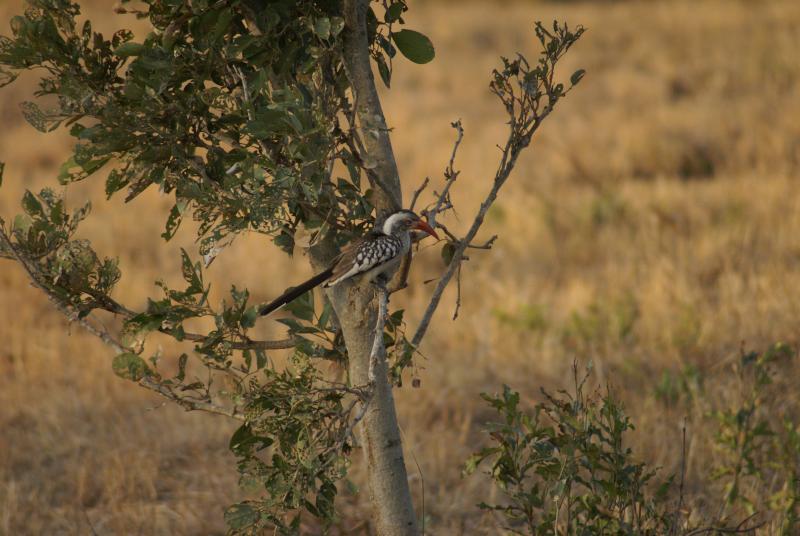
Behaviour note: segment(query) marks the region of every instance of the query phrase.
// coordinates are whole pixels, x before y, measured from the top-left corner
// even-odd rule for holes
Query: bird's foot
[[[378,274],[371,282],[377,291],[387,291],[387,286],[390,280],[385,274]]]
[[[385,288],[388,283],[389,283],[389,279],[386,274],[381,273],[376,276],[372,281],[373,285],[374,285],[380,288]]]

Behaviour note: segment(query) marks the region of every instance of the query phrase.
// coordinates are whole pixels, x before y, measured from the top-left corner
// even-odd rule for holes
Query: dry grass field
[[[455,187],[459,216],[451,226],[463,229],[488,188],[505,131],[500,108],[488,91],[488,76],[501,54],[535,53],[531,22],[556,18],[590,28],[563,65],[563,76],[582,66],[588,74],[543,126],[489,217],[484,234],[501,236],[492,252],[474,251],[463,273],[463,305],[457,322],[450,319],[455,294],[450,294],[437,315],[416,370],[421,388],[402,387],[396,394],[418,512],[424,513],[429,534],[496,534],[493,522],[474,506],[494,492],[480,475],[461,479],[461,463],[482,443],[481,424],[489,417],[477,393],[498,391],[504,382],[523,393],[526,405],[538,401],[540,385],[553,390],[570,385],[572,360],[594,363],[593,382],[613,385],[637,427],[629,439],[635,454],[668,474],[681,468],[681,426],[687,416],[686,492],[697,515],[717,507],[720,491],[707,477],[719,455],[704,415],[708,408],[736,396],[737,380],[731,369],[742,347],[761,349],[776,341],[800,343],[800,6],[798,1],[474,2],[413,2],[408,24],[430,36],[437,47],[437,60],[423,67],[399,61],[392,89],[383,96],[407,198],[426,175],[438,182],[452,146],[451,121],[461,117],[467,133],[457,163],[463,171]],[[80,534],[204,535],[224,533],[222,510],[241,496],[227,442],[235,425],[218,417],[183,412],[112,374],[109,350],[75,326],[71,328],[13,264],[0,260],[0,535]],[[153,283],[160,273],[180,277],[178,247],[195,248],[189,228],[167,245],[159,238],[170,202],[150,191],[127,207],[118,199],[105,203],[99,179],[71,188],[69,198],[92,197],[95,211],[81,231],[101,254],[119,257],[124,276],[116,292],[122,302],[139,307],[158,292]],[[23,190],[51,183],[72,142],[63,131],[42,136],[24,122],[17,103],[28,98],[36,79],[29,77],[0,92],[0,160],[8,163],[0,198],[0,215],[13,215]],[[258,299],[268,299],[309,272],[304,258],[280,255],[262,236],[241,239],[211,266],[209,276],[220,294],[233,282],[248,286]],[[419,253],[409,289],[393,303],[407,308],[412,326],[433,290],[422,283],[442,269],[437,248]],[[678,378],[682,369],[704,379],[703,395],[689,405],[675,402],[666,378]],[[357,520],[367,517],[365,496],[342,492],[343,533],[369,533]],[[799,406],[796,365],[780,373],[789,381],[774,387],[776,409]],[[133,22],[116,21],[110,2],[92,0],[86,10],[105,29]],[[4,0],[0,6],[0,33],[8,33],[7,19],[21,9],[21,0]],[[357,484],[364,478],[357,455],[350,478]]]

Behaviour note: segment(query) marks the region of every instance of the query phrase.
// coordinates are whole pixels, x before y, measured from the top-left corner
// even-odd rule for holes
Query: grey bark
[[[379,354],[373,365],[374,381],[372,385],[372,396],[360,425],[360,438],[368,469],[368,482],[374,527],[379,536],[414,536],[418,534],[417,521],[410,492],[392,390],[388,377],[385,348],[381,342]],[[359,130],[365,153],[360,155],[376,194],[372,201],[380,214],[400,208],[402,204],[401,186],[394,156],[371,69],[365,19],[369,0],[345,0],[344,62],[354,94]],[[375,288],[367,280],[340,284],[327,291],[343,333],[348,353],[349,378],[352,385],[364,386],[369,384],[370,361],[378,312]],[[331,243],[326,240],[311,250],[312,262],[316,268],[326,265],[334,253]]]

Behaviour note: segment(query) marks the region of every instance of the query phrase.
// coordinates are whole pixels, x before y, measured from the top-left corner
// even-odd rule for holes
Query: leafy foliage
[[[79,223],[89,215],[91,207],[88,203],[70,214],[66,210],[63,199],[47,188],[36,195],[27,190],[22,199],[23,212],[15,218],[10,230],[15,242],[16,254],[3,248],[0,253],[7,257],[23,256],[36,262],[39,271],[46,276],[40,281],[58,299],[74,308],[79,317],[85,316],[97,307],[109,307],[110,303],[107,297],[120,277],[117,260],[106,258],[101,260],[86,240],[75,239],[74,234]]]
[[[280,372],[268,367],[263,370],[264,380],[259,382],[251,381],[247,392],[242,394],[247,421],[234,433],[229,446],[237,457],[241,484],[246,489],[261,489],[267,494],[264,499],[236,504],[225,515],[233,529],[251,529],[275,527],[282,533],[295,533],[300,527],[300,511],[306,511],[326,522],[334,518],[334,501],[337,491],[336,482],[346,474],[351,431],[347,418],[357,399],[345,405],[346,392],[320,386],[320,374],[306,356],[297,352],[290,367]],[[233,515],[236,523],[230,523]]]
[[[719,483],[718,495],[701,499],[703,503],[711,499],[720,504],[715,513],[709,514],[707,504],[700,520],[693,511],[694,498],[684,496],[683,473],[679,487],[673,485],[674,475],[656,486],[655,472],[633,458],[631,450],[624,447],[624,435],[634,428],[611,392],[587,397],[584,393],[586,377],[579,381],[576,368],[574,395],[561,390],[557,396],[543,391],[545,401],[534,406],[529,413],[521,408],[520,395],[505,386],[502,395],[482,395],[498,415],[500,421],[490,423],[487,431],[492,443],[472,456],[466,463],[465,474],[471,474],[481,466],[503,493],[505,500],[497,504],[480,504],[481,508],[502,514],[512,532],[535,535],[578,534],[711,534],[750,533],[762,528],[771,534],[796,534],[800,517],[800,430],[796,399],[778,396],[791,390],[797,351],[779,343],[762,352],[743,352],[732,365],[738,379],[738,389],[721,386],[726,396],[721,400],[711,397],[709,378],[703,379],[699,370],[688,368],[680,385],[671,386],[675,380],[662,381],[656,393],[667,404],[674,405],[682,394],[690,405],[685,407],[694,419],[693,428],[711,429],[717,453],[716,463],[698,476]],[[694,404],[711,409],[692,415]]]
[[[771,386],[783,380],[781,372],[796,358],[796,352],[784,344],[777,344],[763,352],[743,352],[734,368],[739,380],[740,390],[727,405],[713,409],[709,414],[716,425],[715,441],[720,458],[711,476],[723,483],[724,500],[723,515],[739,505],[750,515],[761,509],[767,510],[781,534],[795,534],[800,526],[800,420],[795,403],[772,396]]]
[[[59,179],[63,184],[85,179],[111,161],[114,165],[105,184],[108,197],[126,188],[128,202],[152,185],[175,196],[175,204],[167,222],[164,238],[171,239],[187,211],[200,223],[201,253],[211,257],[241,231],[251,230],[268,234],[290,254],[293,248],[295,231],[301,222],[309,230],[334,229],[343,232],[342,241],[361,233],[372,211],[361,185],[359,143],[353,127],[351,98],[342,60],[340,35],[344,26],[340,3],[329,0],[264,3],[247,1],[145,2],[147,9],[126,11],[149,20],[154,30],[138,43],[130,31],[120,30],[109,39],[94,31],[90,22],[78,24],[79,5],[66,1],[32,0],[25,14],[12,19],[13,38],[0,38],[0,64],[3,84],[11,83],[21,69],[40,69],[44,71],[37,96],[57,95],[58,107],[43,111],[35,102],[24,103],[25,116],[34,127],[45,132],[67,123],[76,142],[74,156],[63,165]],[[371,10],[370,38],[376,48],[394,54],[382,27],[401,22],[404,1],[387,4],[389,22],[378,23]],[[333,162],[341,161],[349,176],[331,180]]]
[[[576,367],[574,394],[564,392],[554,395],[543,391],[545,401],[535,406],[531,414],[521,411],[519,394],[505,385],[501,396],[481,395],[502,419],[490,424],[488,430],[492,443],[475,454],[466,462],[465,473],[470,475],[481,465],[489,465],[486,473],[502,491],[506,500],[499,504],[480,504],[481,508],[502,513],[508,521],[508,529],[519,534],[542,535],[571,534],[667,534],[672,526],[665,499],[671,480],[662,483],[655,494],[648,493],[647,488],[655,474],[642,463],[633,461],[630,449],[624,446],[624,435],[634,427],[610,391],[601,397],[584,394],[585,378],[579,379]]]
[[[198,224],[199,253],[207,265],[239,234],[250,231],[265,234],[291,255],[299,228],[311,234],[311,244],[340,245],[363,232],[376,215],[370,199],[376,184],[355,119],[355,103],[343,56],[344,12],[339,0],[201,0],[190,2],[163,0],[123,1],[116,11],[148,20],[152,31],[140,37],[123,28],[108,37],[94,31],[91,21],[81,21],[79,5],[68,0],[29,0],[28,10],[11,20],[11,37],[0,36],[0,87],[12,83],[24,69],[42,74],[35,97],[51,97],[21,104],[28,123],[44,133],[66,126],[76,142],[72,156],[62,165],[57,179],[64,188],[108,170],[104,187],[108,199],[122,191],[128,203],[152,186],[174,199],[161,237],[168,241],[179,231],[183,218],[192,217]],[[86,240],[74,238],[78,223],[90,213],[88,204],[68,215],[62,198],[47,188],[37,195],[27,192],[22,201],[24,211],[9,228],[0,220],[0,255],[17,260],[63,312],[98,335],[118,352],[111,365],[118,376],[149,388],[189,410],[205,410],[236,418],[244,422],[230,440],[243,486],[260,494],[228,509],[224,516],[233,534],[272,529],[288,534],[298,533],[304,511],[326,524],[333,520],[336,483],[346,472],[355,409],[363,410],[370,397],[360,386],[325,382],[315,364],[320,359],[343,363],[347,350],[330,303],[317,306],[311,293],[286,306],[288,340],[260,342],[249,337],[259,310],[246,288],[232,286],[222,304],[211,304],[202,263],[184,249],[180,253],[184,285],[178,289],[158,280],[161,296],[148,298],[143,310],[132,310],[111,297],[120,275],[117,260],[101,259]],[[552,84],[552,66],[581,34],[555,24],[552,35],[539,26],[536,32],[546,49],[540,66],[531,70],[522,56],[495,73],[491,87],[512,114],[513,145],[503,156],[505,176],[539,124],[566,90]],[[414,63],[427,63],[436,56],[432,42],[421,33],[399,27],[408,8],[406,0],[385,0],[369,3],[366,24],[369,53],[388,87],[397,51]],[[387,318],[383,343],[393,351],[392,377],[398,384],[416,349],[406,338],[402,309]],[[145,359],[146,342],[154,333],[192,344],[192,352],[174,356],[175,372],[165,373],[160,352]],[[117,339],[91,313],[103,311],[116,315],[124,324]],[[292,349],[287,364],[279,366],[267,350]],[[451,244],[450,262],[460,262],[455,245]]]

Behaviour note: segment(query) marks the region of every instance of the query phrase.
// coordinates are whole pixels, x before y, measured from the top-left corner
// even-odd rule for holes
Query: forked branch
[[[452,278],[459,273],[467,248],[490,249],[497,237],[493,237],[481,244],[474,243],[488,211],[494,203],[500,190],[509,178],[522,151],[529,145],[534,134],[559,100],[569,92],[582,78],[584,71],[578,71],[572,75],[568,89],[552,80],[556,63],[581,36],[585,29],[579,27],[573,32],[565,25],[554,23],[552,31],[546,30],[541,23],[536,23],[536,34],[542,46],[543,50],[536,67],[532,67],[521,54],[514,62],[503,58],[504,69],[494,71],[490,88],[502,103],[508,115],[509,133],[502,151],[492,186],[479,208],[466,235],[459,240],[447,229],[436,221],[439,214],[451,208],[450,189],[460,173],[455,168],[455,158],[463,137],[463,128],[459,120],[451,124],[458,131],[450,159],[445,171],[445,185],[426,214],[431,225],[443,229],[450,240],[449,246],[453,248],[449,263],[438,282],[427,307],[410,343],[413,348],[417,348],[424,337],[445,290]],[[459,292],[455,317],[460,303],[460,284]]]

